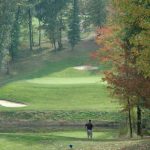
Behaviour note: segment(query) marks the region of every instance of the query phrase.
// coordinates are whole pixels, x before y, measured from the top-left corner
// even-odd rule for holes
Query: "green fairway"
[[[81,70],[74,69],[75,66],[81,66],[87,63],[95,65],[90,58],[90,51],[93,51],[92,47],[93,43],[89,42],[85,42],[85,41],[78,45],[78,49],[74,55],[68,51],[62,52],[57,57],[55,54],[51,54],[47,55],[43,58],[38,61],[39,57],[37,56],[33,59],[28,60],[25,65],[23,61],[22,65],[21,63],[23,72],[18,75],[15,75],[13,82],[7,81],[9,82],[0,88],[0,99],[8,100],[18,102],[24,103],[28,106],[24,108],[13,108],[12,110],[40,110],[44,111],[53,110],[76,110],[80,111],[84,110],[89,111],[87,110],[94,111],[105,111],[109,112],[118,110],[119,106],[114,100],[110,97],[106,88],[106,83],[102,81],[102,75],[100,71],[108,67],[105,65],[98,65],[99,69],[95,71]],[[35,69],[32,64],[36,65],[35,62],[38,63],[39,67]],[[87,49],[83,47],[84,44],[88,44]],[[2,108],[2,110],[10,110],[10,108]],[[29,70],[26,70],[26,64],[27,66]],[[21,70],[20,66],[17,70]],[[47,61],[48,58],[52,61]],[[15,65],[17,69],[17,64],[15,64]]]
[[[75,132],[67,131],[61,132],[41,133],[31,133],[33,134],[27,133],[6,134],[0,134],[0,144],[1,150],[10,150],[8,149],[15,150],[44,150],[69,150],[69,145],[72,144],[75,150],[110,150],[108,149],[115,150],[125,149],[130,150],[149,150],[150,146],[149,142],[149,139],[145,140],[124,140],[126,139],[118,140],[117,137],[117,131],[113,130],[108,130],[104,131],[100,131],[94,132],[93,140],[88,140],[86,136],[86,132],[82,131],[73,131]]]
[[[1,97],[1,99],[12,100],[24,103],[28,105],[27,107],[22,109],[28,109],[33,110],[31,109],[46,110],[99,110],[105,110],[110,111],[115,110],[118,106],[116,103],[111,101],[112,100],[107,93],[105,85],[101,84],[100,79],[101,78],[96,77],[94,78],[64,78],[60,78],[56,79],[56,78],[39,79],[16,82],[7,85],[2,88],[1,89],[0,93]]]
[[[0,100],[8,100],[22,103],[27,105],[27,107],[21,108],[13,108],[1,107],[1,111],[10,111],[9,115],[3,116],[0,118],[16,118],[10,114],[16,114],[17,118],[20,118],[17,112],[22,114],[21,116],[26,118],[24,114],[27,114],[30,110],[31,120],[36,117],[31,112],[35,111],[39,116],[38,118],[45,118],[52,120],[83,120],[91,118],[95,120],[106,121],[115,121],[122,116],[115,115],[120,111],[120,106],[115,99],[110,96],[108,91],[106,87],[106,83],[102,79],[103,75],[101,71],[105,70],[110,65],[104,65],[96,63],[90,58],[90,52],[91,52],[98,47],[92,41],[82,41],[76,48],[76,52],[71,52],[67,50],[60,52],[57,55],[53,53],[48,53],[41,55],[32,57],[27,60],[23,61],[14,64],[15,71],[13,77],[7,77],[1,80],[2,85],[0,88]],[[73,67],[79,66],[83,66],[85,65],[90,65],[97,66],[99,70],[78,70]],[[37,111],[48,112],[48,115],[42,116]],[[21,111],[25,111],[25,113],[21,113]]]

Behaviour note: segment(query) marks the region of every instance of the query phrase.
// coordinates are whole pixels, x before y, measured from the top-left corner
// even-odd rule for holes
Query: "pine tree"
[[[0,36],[0,53],[2,58],[1,63],[1,69],[3,73],[8,74],[9,74],[9,63],[11,59],[10,54],[9,47],[10,49],[11,41],[11,33],[15,18],[15,14],[16,8],[17,3],[16,0],[8,1],[10,0],[1,0],[0,3],[0,33],[1,33]]]
[[[21,9],[19,5],[16,11],[14,24],[12,30],[11,37],[11,41],[10,54],[12,58],[13,61],[14,59],[17,55],[17,54],[19,43],[20,28],[20,15]]]
[[[73,50],[75,46],[80,40],[80,23],[79,12],[79,8],[78,4],[79,6],[78,0],[73,0],[72,3],[72,8],[70,13],[69,22],[69,27],[68,36],[69,42],[72,48],[72,50]]]

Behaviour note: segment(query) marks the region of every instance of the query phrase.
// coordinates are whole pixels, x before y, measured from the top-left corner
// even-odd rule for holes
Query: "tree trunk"
[[[59,50],[62,50],[63,47],[62,42],[62,36],[63,24],[62,17],[62,13],[60,14],[59,23],[59,32],[58,30],[59,34],[58,42]]]
[[[71,46],[71,50],[74,51],[74,46]]]
[[[11,40],[10,53],[12,60],[13,62],[15,57],[16,57],[19,44],[19,40],[20,26],[19,22],[20,12],[20,8],[19,5],[16,13],[15,16],[15,21],[12,29],[11,36]]]
[[[129,122],[130,134],[130,138],[134,137],[133,136],[132,124],[131,115],[131,110],[130,101],[128,97],[128,114]]]
[[[57,52],[56,41],[57,40],[53,39],[53,43],[55,52]]]
[[[59,37],[58,42],[59,50],[62,50],[63,47],[62,42],[62,29],[60,29],[59,33]]]
[[[6,75],[9,75],[10,73],[10,67],[9,69],[10,65],[9,67],[9,62],[7,62],[6,71]]]
[[[141,109],[139,105],[137,107],[137,135],[142,136],[142,124],[141,117],[142,119]]]
[[[39,47],[41,47],[41,23],[39,19]]]
[[[63,47],[62,43],[61,34],[61,30],[60,32],[60,36],[58,42],[59,51],[60,49],[61,51]]]
[[[30,7],[28,11],[29,19],[28,17],[29,21],[29,39],[30,51],[34,50],[33,49],[32,45],[33,47],[33,40],[32,42],[33,38],[32,35],[33,37],[32,30],[32,18],[31,11]]]
[[[32,35],[32,46],[34,46],[34,31],[33,24],[31,22],[31,27]],[[32,14],[31,16],[31,20],[32,22]]]

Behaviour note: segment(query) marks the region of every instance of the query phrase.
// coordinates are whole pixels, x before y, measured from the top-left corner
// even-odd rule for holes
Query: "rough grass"
[[[59,111],[61,110],[57,111],[52,110],[50,111],[15,111],[12,110],[8,111],[0,112],[0,120],[2,121],[4,121],[8,120],[8,121],[12,119],[13,121],[17,120],[21,120],[36,121],[64,121],[68,123],[72,123],[77,122],[75,123],[81,122],[85,122],[86,120],[93,119],[91,120],[97,122],[120,122],[124,120],[125,119],[124,114],[120,113],[113,111],[115,112],[103,111],[66,111],[68,110]],[[110,123],[108,123],[109,126]]]

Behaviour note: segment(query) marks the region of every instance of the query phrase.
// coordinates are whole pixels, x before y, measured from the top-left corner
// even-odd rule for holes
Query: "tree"
[[[116,6],[120,9],[120,13],[119,14],[120,20],[123,26],[124,32],[124,36],[123,40],[127,42],[128,44],[129,49],[128,54],[129,52],[130,65],[131,65],[137,70],[137,74],[139,79],[143,79],[145,76],[146,81],[150,84],[149,79],[149,71],[146,70],[149,69],[150,64],[148,60],[149,52],[149,41],[149,33],[148,33],[150,28],[149,23],[149,10],[150,6],[148,2],[144,0],[142,1],[135,0],[133,1],[126,0],[119,2],[116,0],[115,2]],[[142,100],[144,99],[148,101],[149,97],[149,95],[146,96],[146,97],[141,94],[141,91],[135,92],[137,96],[138,94],[138,101],[136,105],[137,109],[137,134],[140,135],[142,134],[141,123],[141,118],[142,112],[141,114],[142,105],[144,101]],[[142,62],[142,68],[144,68],[145,69],[141,69],[141,65],[139,65],[139,63],[141,64]],[[139,86],[143,85],[141,81],[141,85],[139,85]],[[146,82],[143,83],[147,84]],[[138,81],[139,80],[135,81],[138,82]]]
[[[112,89],[113,89],[114,93],[126,101],[124,101],[124,107],[126,111],[127,109],[129,113],[130,133],[131,138],[132,136],[132,128],[130,110],[132,108],[137,107],[137,134],[142,136],[142,127],[141,122],[142,118],[141,109],[145,107],[149,108],[150,90],[150,78],[144,74],[144,71],[139,71],[139,58],[141,58],[141,54],[147,52],[148,44],[144,39],[149,39],[147,34],[143,36],[143,33],[148,32],[149,26],[143,26],[143,19],[147,21],[149,15],[147,1],[137,1],[121,0],[123,1],[114,0],[114,6],[117,13],[117,19],[116,24],[112,23],[112,26],[109,25],[107,28],[100,28],[98,31],[98,36],[97,40],[103,47],[101,51],[102,60],[107,61],[111,61],[115,69],[107,73],[105,79],[110,84]],[[149,65],[149,61],[144,61],[145,66]],[[142,22],[140,21],[142,17]]]
[[[93,24],[97,27],[102,27],[106,22],[107,11],[106,10],[106,5],[107,1],[105,0],[89,0],[88,3],[88,10],[90,18],[89,18],[92,24]]]
[[[11,33],[11,41],[10,54],[12,58],[13,61],[15,57],[16,57],[18,49],[19,44],[20,30],[20,18],[21,8],[19,5],[18,7],[15,14],[15,19],[13,27]]]
[[[29,39],[30,51],[34,50],[33,49],[34,44],[33,31],[33,23],[32,22],[34,10],[36,3],[38,3],[38,1],[36,0],[29,0],[26,2],[26,6],[28,17],[28,21],[29,35]]]
[[[90,17],[89,12],[89,8],[88,10],[89,4],[89,0],[84,1],[86,0],[79,0],[79,4],[80,8],[79,6],[80,11],[79,9],[80,13],[80,21],[81,19],[80,24],[80,28],[81,32],[87,32],[88,31],[89,33],[90,29],[92,29]]]
[[[37,16],[43,23],[43,27],[46,31],[46,33],[48,37],[49,38],[51,43],[52,43],[56,52],[57,49],[57,42],[58,44],[58,49],[62,49],[62,44],[61,40],[62,36],[61,35],[63,28],[63,11],[66,6],[66,5],[68,2],[68,0],[45,0],[47,1],[42,1],[36,6]],[[40,6],[40,10],[39,8]]]
[[[17,2],[16,0],[8,1],[10,0],[1,0],[0,3],[0,22],[1,20],[0,27],[0,51],[2,59],[1,64],[1,68],[2,72],[6,73],[4,74],[9,74],[9,63],[11,58],[10,55],[9,48],[10,50],[11,40],[11,33],[14,22],[15,14],[16,10]]]
[[[80,23],[79,12],[79,8],[78,4],[79,6],[78,0],[73,0],[72,2],[72,6],[69,18],[69,27],[68,36],[69,42],[72,48],[72,50],[73,50],[75,46],[80,40]]]
[[[42,29],[42,21],[41,23],[42,17],[42,12],[41,1],[39,0],[37,4],[35,6],[36,15],[35,15],[37,19],[38,17],[39,27],[38,26],[39,33],[39,47],[41,47],[41,39],[42,33],[41,35],[42,31],[41,33]]]
[[[19,3],[21,3],[21,23],[24,25],[25,29],[27,25],[28,29],[28,34],[29,48],[31,52],[33,50],[34,42],[34,29],[33,22],[33,18],[35,15],[35,5],[40,2],[37,0],[23,0]]]
[[[29,20],[28,18],[29,31],[29,37],[30,47],[31,52],[33,48],[32,49],[33,43],[33,36],[32,23],[32,11],[30,7],[28,9],[28,16]]]

